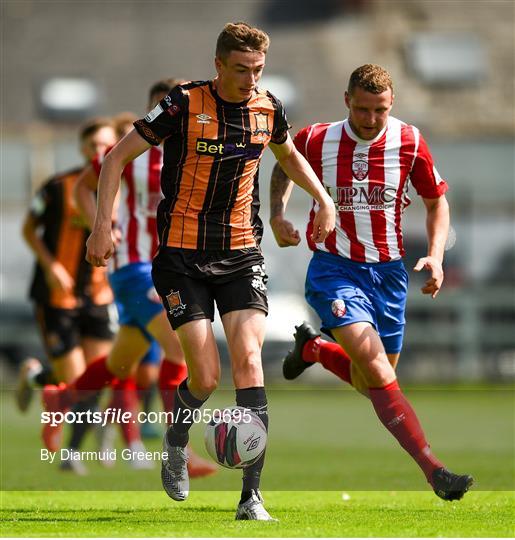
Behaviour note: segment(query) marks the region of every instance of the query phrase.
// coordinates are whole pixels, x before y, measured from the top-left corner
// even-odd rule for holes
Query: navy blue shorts
[[[359,263],[326,252],[315,252],[308,268],[305,287],[306,300],[319,316],[322,322],[322,330],[330,334],[331,329],[357,322],[369,322],[374,326],[382,340],[386,353],[393,354],[401,351],[405,324],[405,311],[408,283],[408,275],[401,260],[383,263]]]

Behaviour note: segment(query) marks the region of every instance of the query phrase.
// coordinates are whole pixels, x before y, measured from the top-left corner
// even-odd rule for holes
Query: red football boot
[[[46,385],[43,390],[42,395],[43,408],[48,412],[61,412],[64,414],[66,411],[62,404],[63,400],[62,398],[63,390],[67,387],[63,382],[57,386],[55,385]],[[42,430],[42,439],[47,449],[52,452],[57,452],[61,447],[64,421],[56,424],[55,422],[45,423]]]
[[[60,450],[62,444],[63,430],[63,422],[54,426],[50,424],[44,424],[43,427],[41,436],[45,446],[48,450],[52,452],[56,452]]]
[[[187,448],[188,454],[188,461],[187,465],[189,477],[192,478],[196,478],[208,476],[214,474],[218,471],[218,467],[212,462],[201,457],[194,453],[194,452],[189,444]]]

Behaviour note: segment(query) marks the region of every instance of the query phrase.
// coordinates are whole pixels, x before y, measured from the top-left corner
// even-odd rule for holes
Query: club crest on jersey
[[[340,318],[345,316],[347,309],[346,311],[346,306],[344,301],[340,299],[337,299],[332,302],[331,309],[334,316]]]
[[[174,316],[178,316],[183,314],[186,304],[183,304],[181,299],[180,292],[171,290],[169,294],[166,297],[168,303],[169,309],[169,313]]]
[[[366,160],[367,155],[363,154],[356,154],[356,159],[352,163],[352,173],[354,177],[359,181],[363,180],[367,177],[368,173],[368,163]]]
[[[256,126],[255,130],[251,133],[254,135],[259,135],[263,136],[264,135],[270,136],[271,134],[268,124],[268,114],[261,112],[259,113],[254,113],[254,115]]]

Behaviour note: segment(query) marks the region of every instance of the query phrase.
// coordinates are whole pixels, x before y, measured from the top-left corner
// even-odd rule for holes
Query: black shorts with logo
[[[268,305],[266,293],[266,285],[268,278],[265,271],[264,260],[260,248],[251,248],[239,250],[216,250],[201,252],[194,250],[174,248],[163,248],[154,259],[153,264],[152,276],[155,287],[161,298],[171,324],[174,330],[187,322],[200,319],[214,320],[214,304],[216,303],[220,316],[232,311],[254,308],[268,313]]]
[[[35,303],[35,313],[47,353],[51,359],[64,355],[80,344],[81,339],[88,338],[103,340],[113,340],[116,327],[116,321],[110,305],[90,305],[73,309],[56,308],[45,304]]]

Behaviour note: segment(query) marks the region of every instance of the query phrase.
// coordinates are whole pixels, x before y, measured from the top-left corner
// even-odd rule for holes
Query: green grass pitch
[[[95,462],[88,463],[89,475],[81,479],[59,471],[56,463],[51,465],[40,460],[39,409],[35,403],[28,415],[20,415],[12,406],[12,395],[2,395],[1,468],[1,536],[72,536],[143,537],[147,536],[226,537],[340,537],[467,536],[514,537],[514,426],[513,387],[414,388],[406,392],[420,418],[433,449],[452,471],[470,473],[476,478],[475,486],[462,501],[449,503],[440,500],[431,492],[419,470],[378,422],[367,400],[342,386],[325,388],[308,388],[292,385],[269,389],[271,424],[266,466],[262,483],[268,511],[279,519],[280,523],[247,523],[234,521],[240,478],[240,472],[225,470],[210,478],[192,481],[190,498],[184,503],[173,502],[161,491],[158,463],[153,471],[133,471],[123,461],[108,471]],[[212,408],[233,403],[233,391],[217,393],[208,403]],[[202,443],[203,426],[195,426],[191,437],[198,453],[205,454]],[[90,435],[84,449],[96,449],[95,437]],[[159,440],[147,443],[149,449],[158,450]]]
[[[511,494],[504,492],[471,492],[461,503],[446,503],[425,492],[350,492],[350,500],[342,501],[342,492],[270,492],[265,494],[269,511],[279,519],[279,523],[234,522],[234,505],[239,494],[235,492],[198,492],[191,493],[189,500],[183,503],[172,503],[163,493],[143,492],[12,492],[5,494],[2,502],[4,523],[2,530],[4,536],[51,536],[74,537],[87,536],[120,537],[182,537],[360,537],[445,536],[490,537],[513,536],[513,500]]]

